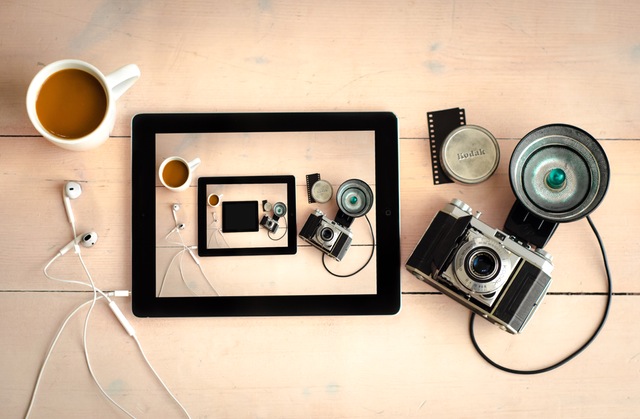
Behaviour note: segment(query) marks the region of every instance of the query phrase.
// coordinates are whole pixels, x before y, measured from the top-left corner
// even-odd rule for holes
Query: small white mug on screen
[[[172,156],[165,159],[160,165],[158,173],[161,183],[168,189],[172,191],[178,192],[186,190],[190,186],[194,171],[202,161],[198,157],[189,162],[183,158],[178,156]]]
[[[219,206],[222,201],[223,194],[220,194],[212,193],[208,195],[207,199],[207,203],[209,206],[214,208]]]

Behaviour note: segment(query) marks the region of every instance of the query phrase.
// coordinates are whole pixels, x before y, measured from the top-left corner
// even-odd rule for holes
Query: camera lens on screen
[[[368,184],[361,180],[357,179],[350,179],[341,184],[336,195],[338,207],[347,215],[354,218],[363,216],[369,212],[373,205],[373,193]]]

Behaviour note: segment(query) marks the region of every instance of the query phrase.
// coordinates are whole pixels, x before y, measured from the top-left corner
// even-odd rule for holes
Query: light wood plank
[[[98,150],[72,154],[47,144],[40,138],[2,138],[2,147],[6,194],[24,197],[0,208],[0,223],[7,238],[0,258],[9,271],[6,279],[0,286],[6,289],[59,289],[60,285],[46,280],[40,271],[50,258],[72,238],[71,230],[66,220],[61,194],[65,179],[80,180],[84,186],[83,196],[72,204],[79,230],[95,230],[99,235],[99,245],[82,253],[104,289],[127,288],[130,283],[130,197],[129,138],[112,138]],[[481,186],[466,186],[454,184],[433,186],[430,169],[427,165],[425,140],[401,139],[401,262],[406,261],[436,212],[455,196],[483,212],[482,219],[489,225],[500,228],[514,199],[509,184],[507,171],[508,157],[516,141],[501,141],[503,156],[496,174]],[[635,238],[637,230],[617,221],[622,210],[632,213],[640,208],[640,197],[628,191],[639,183],[639,172],[632,170],[636,141],[603,141],[612,168],[612,180],[606,197],[593,216],[607,247],[617,292],[639,292],[640,286],[634,279],[636,267],[630,262],[640,251],[640,244]],[[599,249],[585,220],[561,225],[547,248],[556,259],[551,292],[600,292],[604,290]],[[433,290],[402,269],[403,290],[409,292],[428,292]],[[52,266],[52,272],[74,275],[83,275],[75,261],[61,261]],[[25,241],[22,219],[29,219],[39,238],[37,242]],[[25,172],[24,167],[49,167],[46,173],[35,170]],[[167,208],[167,233],[173,220]],[[369,237],[365,229],[358,231],[357,237]],[[22,264],[14,265],[13,260],[22,260]],[[298,224],[304,221],[301,213]]]
[[[194,417],[375,417],[467,417],[472,410],[474,417],[489,418],[540,415],[555,417],[633,417],[637,413],[638,393],[637,365],[640,336],[630,332],[628,319],[640,315],[637,297],[615,297],[610,319],[600,338],[587,351],[563,368],[543,375],[527,377],[508,375],[492,368],[473,352],[467,333],[468,312],[443,296],[406,296],[402,312],[395,316],[365,317],[247,318],[198,319],[134,319],[127,312],[151,362]],[[5,320],[22,326],[4,330],[0,369],[13,380],[1,383],[0,399],[6,416],[15,417],[24,413],[40,363],[57,326],[74,306],[89,297],[75,294],[0,293]],[[557,360],[584,341],[599,319],[604,299],[592,296],[550,296],[524,334],[517,336],[508,335],[483,321],[476,324],[478,339],[491,357],[512,367],[536,368]],[[143,365],[134,345],[103,305],[96,309],[89,330],[90,355],[100,381],[120,403],[141,417],[179,416],[178,410]],[[84,365],[80,337],[83,315],[71,322],[51,360],[37,399],[33,417],[110,417],[117,416],[92,383]],[[471,401],[460,395],[478,394],[482,386],[481,394]],[[118,302],[126,311],[127,301]],[[24,306],[40,308],[24,311]]]
[[[4,8],[1,37],[12,41],[1,46],[9,64],[0,76],[0,85],[8,86],[0,132],[16,135],[34,133],[24,111],[24,97],[29,81],[42,66],[60,58],[77,57],[93,63],[107,73],[133,61],[141,67],[142,78],[120,101],[116,135],[128,135],[130,118],[137,112],[320,110],[392,110],[399,116],[402,137],[427,137],[425,112],[456,106],[466,107],[469,122],[483,125],[499,137],[521,137],[534,127],[560,120],[580,126],[599,138],[635,138],[640,127],[635,114],[640,85],[637,76],[640,60],[636,7],[623,0],[586,2],[578,1],[508,2],[497,0],[482,3],[441,1],[417,2],[405,0],[391,3],[333,2],[243,1],[225,5],[207,5],[197,1],[138,3],[89,1],[70,7],[66,2],[8,1]]]
[[[394,317],[344,317],[134,319],[128,299],[117,302],[133,324],[153,364],[194,417],[465,417],[494,418],[535,417],[637,417],[640,410],[639,337],[635,321],[640,315],[638,271],[638,151],[640,124],[636,114],[640,87],[639,4],[627,1],[411,1],[375,2],[252,0],[225,2],[179,1],[57,1],[5,0],[0,13],[0,173],[1,187],[0,318],[0,403],[3,417],[23,417],[39,366],[56,328],[70,310],[92,295],[80,288],[47,281],[41,268],[72,237],[60,198],[64,180],[80,180],[85,193],[72,204],[80,230],[96,229],[101,238],[96,248],[82,252],[97,284],[105,289],[129,289],[131,280],[131,219],[130,118],[138,112],[338,111],[385,110],[398,115],[401,141],[402,262],[407,259],[434,214],[453,197],[461,198],[483,213],[484,222],[499,228],[514,200],[507,175],[508,158],[518,139],[540,125],[556,122],[575,124],[601,139],[611,164],[611,183],[607,196],[593,216],[607,246],[616,292],[608,324],[590,349],[559,370],[539,376],[522,377],[505,374],[485,364],[473,350],[467,334],[468,310],[402,271],[402,311]],[[603,271],[597,246],[585,221],[561,225],[547,249],[556,257],[551,291],[521,336],[510,336],[484,321],[477,321],[478,340],[491,356],[511,367],[540,368],[576,348],[592,331],[604,307]],[[61,58],[82,58],[108,73],[127,63],[139,64],[143,76],[120,100],[113,137],[97,150],[72,154],[38,138],[26,115],[24,100],[30,80],[46,64]],[[485,127],[501,140],[502,161],[495,175],[480,186],[432,185],[427,155],[427,112],[456,106],[466,108],[467,122]],[[144,365],[134,345],[103,305],[98,306],[91,322],[89,341],[96,374],[112,395],[139,417],[179,417],[180,412]],[[120,417],[90,381],[81,350],[82,315],[71,322],[46,372],[33,417]],[[69,253],[50,268],[53,275],[82,279],[81,266]]]

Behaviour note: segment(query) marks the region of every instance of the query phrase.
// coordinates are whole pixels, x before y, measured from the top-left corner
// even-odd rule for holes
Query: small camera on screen
[[[336,198],[339,209],[334,221],[317,209],[310,215],[299,233],[299,237],[332,258],[338,261],[343,259],[352,242],[353,236],[350,227],[354,219],[366,215],[373,206],[373,193],[370,187],[364,181],[357,179],[350,179],[342,184],[337,191]]]
[[[273,217],[269,216],[268,214],[264,214],[259,223],[262,226],[271,233],[276,233],[280,227],[278,222],[280,218],[286,215],[287,209],[285,204],[281,202],[276,202],[272,207],[273,213]],[[263,201],[263,210],[268,211],[269,205],[267,201]]]

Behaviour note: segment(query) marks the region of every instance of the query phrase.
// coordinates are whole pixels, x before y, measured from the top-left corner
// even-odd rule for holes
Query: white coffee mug
[[[189,162],[183,158],[178,156],[172,156],[163,160],[163,161],[159,167],[158,174],[160,180],[163,186],[172,191],[178,192],[186,190],[190,186],[194,171],[202,161],[198,157]]]
[[[140,75],[140,69],[134,64],[130,64],[123,67],[106,76],[101,73],[96,67],[83,61],[72,59],[65,59],[50,64],[46,66],[35,75],[28,89],[26,100],[27,112],[33,125],[43,137],[54,144],[69,150],[79,151],[92,149],[104,143],[109,137],[115,123],[116,109],[116,100],[136,82]],[[43,86],[49,78],[64,70],[81,70],[90,75],[98,81],[104,90],[106,105],[101,122],[91,131],[77,138],[68,138],[50,131],[43,124],[37,112],[37,102]]]
[[[222,201],[223,194],[210,193],[207,198],[207,202],[209,206],[214,208],[219,206]]]

